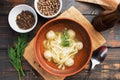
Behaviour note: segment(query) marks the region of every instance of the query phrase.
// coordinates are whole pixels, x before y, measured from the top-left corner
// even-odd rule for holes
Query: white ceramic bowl
[[[53,15],[49,16],[46,16],[40,13],[40,11],[38,9],[37,4],[39,0],[34,0],[34,5],[35,9],[39,15],[45,18],[54,18],[55,17],[61,12],[62,8],[62,0],[57,0],[60,2],[60,6],[58,12]]]
[[[38,19],[37,14],[33,8],[32,7],[25,4],[21,4],[19,5],[18,5],[13,8],[12,9],[9,13],[8,17],[8,21],[12,29],[17,32],[21,33],[25,33],[29,32],[34,29],[37,23]],[[16,23],[16,19],[18,18],[16,18],[18,14],[19,14],[23,11],[27,11],[25,10],[32,12],[34,16],[35,20],[35,22],[33,26],[31,28],[23,30],[24,29],[20,29]]]

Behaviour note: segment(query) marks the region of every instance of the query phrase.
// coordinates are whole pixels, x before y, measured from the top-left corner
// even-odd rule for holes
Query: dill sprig
[[[70,46],[69,37],[68,32],[67,34],[67,29],[65,29],[62,34],[61,39],[61,45],[64,47],[69,47]]]
[[[15,41],[15,46],[14,47],[10,47],[8,50],[8,54],[10,61],[13,66],[17,71],[18,72],[19,80],[21,80],[21,76],[25,76],[25,74],[22,67],[22,61],[21,61],[24,51],[25,47],[26,47],[28,42],[27,41],[27,35],[25,34],[20,34],[22,35],[18,36],[16,43]]]

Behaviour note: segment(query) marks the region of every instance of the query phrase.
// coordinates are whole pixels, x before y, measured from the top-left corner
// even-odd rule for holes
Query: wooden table
[[[8,23],[8,15],[11,8],[18,4],[24,3],[32,6],[33,8],[33,4],[34,0],[0,0],[0,80],[18,80],[18,76],[16,70],[14,69],[10,63],[8,56],[8,47],[9,45],[13,45],[17,36],[18,36],[18,33],[17,33],[11,29]],[[91,75],[89,80],[120,80],[120,23],[117,23],[114,27],[108,30],[101,32],[101,33],[105,38],[107,41],[107,43],[105,44],[108,48],[108,54],[104,62],[101,64],[95,67],[95,68],[92,74]],[[91,22],[94,17],[100,13],[100,12],[104,10],[99,6],[91,4],[85,3],[76,2],[75,0],[63,0],[63,7],[61,13],[66,10],[71,6],[74,6]],[[23,67],[26,73],[26,76],[22,78],[24,79],[22,80],[44,80],[28,63],[24,58],[23,60]],[[30,37],[29,38],[30,41],[34,36],[41,25],[45,23],[49,19],[45,19],[39,16],[39,20],[37,26],[32,32],[28,33]],[[87,73],[87,69],[86,69],[81,72],[75,75],[67,77],[65,80],[83,80],[83,79]]]

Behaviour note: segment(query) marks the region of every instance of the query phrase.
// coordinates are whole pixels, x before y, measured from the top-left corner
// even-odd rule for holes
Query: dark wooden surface
[[[34,9],[33,4],[34,0],[0,0],[0,80],[18,80],[18,76],[16,71],[12,66],[10,63],[8,56],[8,46],[10,46],[14,44],[15,40],[18,35],[18,33],[17,33],[11,29],[8,23],[8,15],[10,10],[16,5],[23,3],[27,4],[33,7]],[[108,48],[108,54],[104,62],[101,64],[95,67],[95,68],[92,74],[91,75],[89,80],[120,80],[120,23],[117,23],[114,27],[108,30],[102,32],[100,33],[104,36],[107,41],[107,43],[105,44]],[[61,13],[67,9],[71,6],[73,5],[74,6],[83,14],[84,14],[85,17],[91,22],[94,17],[104,10],[100,6],[91,4],[85,3],[76,2],[75,0],[63,0],[63,7]],[[23,67],[26,73],[26,76],[22,78],[24,79],[22,80],[44,80],[27,62],[24,58],[23,60]],[[83,80],[86,74],[87,69],[86,69],[81,72],[75,75],[67,77],[65,80]],[[41,25],[45,23],[49,19],[45,19],[39,16],[39,20],[37,26],[32,32],[28,33],[30,37],[30,39],[32,39]]]

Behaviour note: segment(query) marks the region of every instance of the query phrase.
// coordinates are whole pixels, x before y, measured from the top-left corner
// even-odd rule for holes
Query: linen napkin
[[[106,10],[113,10],[117,8],[117,6],[120,2],[120,0],[77,0],[75,1],[86,2],[100,5],[102,7]]]

